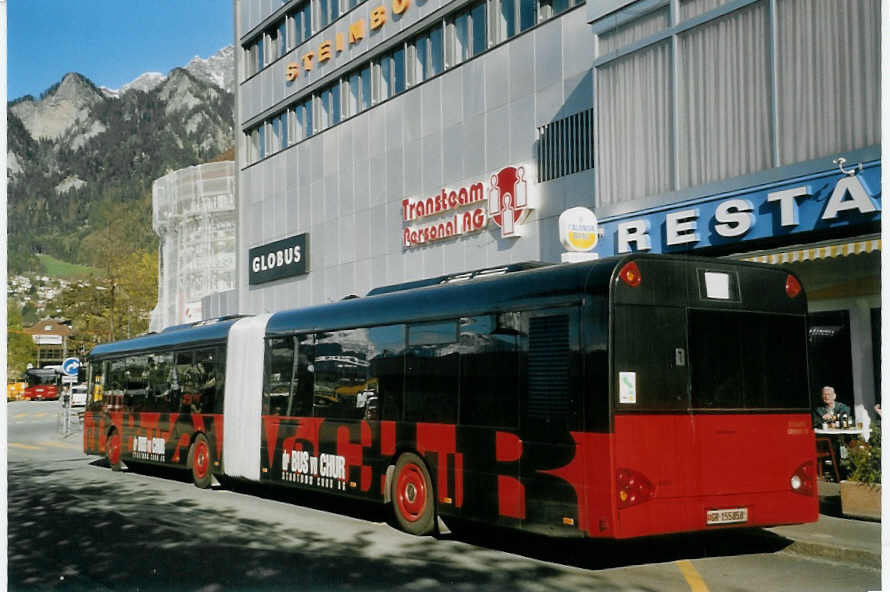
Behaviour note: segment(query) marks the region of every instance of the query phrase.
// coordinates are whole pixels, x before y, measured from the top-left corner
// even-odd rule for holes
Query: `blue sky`
[[[144,72],[155,71],[165,74],[174,67],[183,66],[196,55],[206,58],[233,42],[233,10],[231,0],[7,0],[8,83],[7,94],[9,101],[31,93],[35,98],[69,72],[79,72],[97,85],[116,89]]]

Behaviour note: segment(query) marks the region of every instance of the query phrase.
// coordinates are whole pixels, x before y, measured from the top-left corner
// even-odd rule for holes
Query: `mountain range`
[[[234,49],[230,45],[207,59],[196,57],[183,67],[165,74],[146,72],[117,90],[101,88],[79,73],[69,73],[37,98],[30,95],[8,102],[8,251],[10,272],[36,268],[35,254],[45,253],[70,262],[85,262],[88,258],[79,245],[94,227],[103,204],[118,202],[141,204],[141,232],[150,234],[150,195],[152,182],[168,172],[214,159],[233,147],[234,113]]]

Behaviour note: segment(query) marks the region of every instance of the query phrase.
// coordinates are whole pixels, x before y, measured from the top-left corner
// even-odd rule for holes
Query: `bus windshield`
[[[39,386],[52,385],[56,384],[57,378],[54,370],[44,370],[30,369],[26,371],[25,378],[28,387]]]

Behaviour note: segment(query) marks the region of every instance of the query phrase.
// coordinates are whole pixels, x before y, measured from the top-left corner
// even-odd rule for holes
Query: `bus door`
[[[293,452],[305,453],[306,458],[318,455],[317,430],[311,429],[313,376],[314,347],[312,334],[269,338],[266,342],[262,412],[261,459],[261,479],[306,484],[309,478],[308,461],[302,463],[304,455]]]
[[[583,476],[584,459],[577,457],[584,452],[575,440],[582,426],[582,401],[584,390],[582,382],[582,357],[579,344],[580,324],[579,306],[572,306],[521,313],[521,365],[525,387],[520,406],[520,442],[516,452],[521,452],[521,501],[510,495],[502,496],[504,505],[499,512],[515,512],[526,529],[542,533],[569,536],[581,533],[578,529],[581,509],[586,505]]]

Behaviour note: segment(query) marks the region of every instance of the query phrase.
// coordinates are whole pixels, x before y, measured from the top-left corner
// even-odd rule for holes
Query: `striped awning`
[[[779,264],[809,261],[867,253],[881,250],[881,239],[877,236],[851,241],[815,245],[797,246],[792,248],[755,253],[748,253],[732,257],[746,261],[775,264]]]

